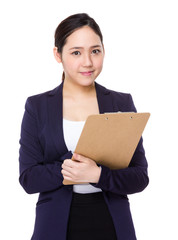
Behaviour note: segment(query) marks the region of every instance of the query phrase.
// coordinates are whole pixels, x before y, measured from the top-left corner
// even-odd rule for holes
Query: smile
[[[86,76],[90,76],[93,72],[94,71],[89,71],[87,72],[81,72],[82,75]]]

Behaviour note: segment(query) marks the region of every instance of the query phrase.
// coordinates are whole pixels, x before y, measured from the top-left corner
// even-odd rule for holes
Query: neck
[[[67,79],[64,80],[63,89],[63,93],[64,93],[73,97],[78,98],[83,97],[87,97],[92,95],[95,94],[96,90],[95,92],[95,85],[94,81],[91,85],[85,86],[80,85],[67,80]]]

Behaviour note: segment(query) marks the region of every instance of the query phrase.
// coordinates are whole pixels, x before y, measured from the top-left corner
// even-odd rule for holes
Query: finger
[[[72,174],[69,172],[63,169],[62,168],[61,172],[64,178],[65,177],[72,177]]]
[[[69,166],[64,165],[63,164],[62,169],[70,173],[72,173],[73,168]]]
[[[64,175],[64,179],[70,181],[75,182],[71,177],[65,176]]]
[[[66,161],[65,159],[62,165],[63,168],[65,166],[72,167],[75,165],[73,163],[74,161],[70,159],[66,159]]]
[[[88,158],[84,157],[85,156],[75,153],[73,155],[74,159],[80,162],[84,162],[88,160]]]
[[[71,160],[72,159],[65,159],[63,162],[63,164],[67,165],[70,164]]]

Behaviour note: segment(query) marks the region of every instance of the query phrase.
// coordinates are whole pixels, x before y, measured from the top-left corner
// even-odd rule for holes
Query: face
[[[99,36],[88,26],[84,26],[71,34],[67,39],[66,43],[63,48],[62,54],[59,61],[61,60],[65,74],[65,81],[70,81],[73,83],[78,84],[83,86],[87,86],[91,85],[100,73],[102,69],[103,65],[104,55],[104,48],[102,44]]]

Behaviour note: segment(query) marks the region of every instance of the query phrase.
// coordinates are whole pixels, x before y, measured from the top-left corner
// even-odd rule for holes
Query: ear
[[[57,47],[54,47],[53,50],[54,56],[57,62],[60,63],[62,62],[62,58],[60,53],[58,51]]]

